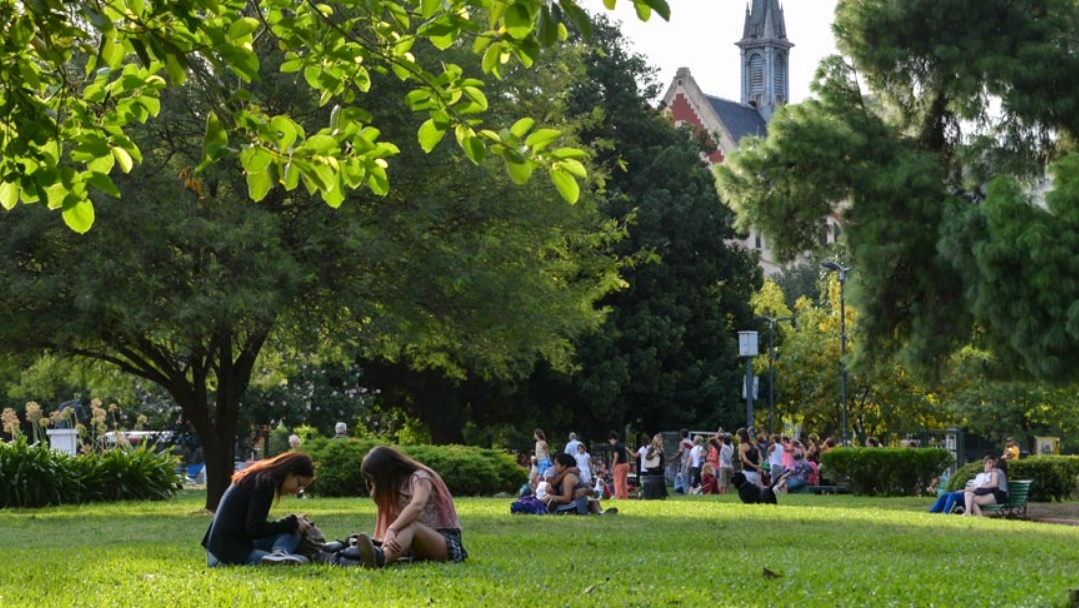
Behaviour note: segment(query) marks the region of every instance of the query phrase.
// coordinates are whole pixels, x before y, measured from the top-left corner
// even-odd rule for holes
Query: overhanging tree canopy
[[[385,140],[363,100],[377,74],[392,74],[409,85],[404,98],[411,109],[428,117],[415,133],[428,152],[449,132],[470,160],[478,163],[489,153],[503,158],[512,179],[523,183],[536,167],[545,167],[564,198],[577,201],[583,151],[555,146],[559,131],[536,127],[531,117],[487,129],[477,117],[488,109],[482,77],[500,78],[510,60],[532,66],[543,47],[565,40],[570,26],[587,32],[590,19],[575,0],[375,0],[316,3],[291,0],[190,0],[178,2],[135,0],[31,0],[0,6],[0,63],[5,66],[0,82],[0,207],[40,201],[60,211],[70,228],[85,233],[95,220],[91,191],[120,196],[110,174],[117,167],[126,174],[143,159],[144,150],[131,136],[131,125],[152,120],[160,111],[162,90],[193,80],[206,99],[204,144],[199,169],[227,156],[239,156],[250,198],[259,202],[276,186],[292,191],[302,185],[334,207],[344,202],[346,190],[364,187],[380,195],[389,191],[388,159],[399,152],[400,141]],[[321,125],[302,125],[295,116],[272,112],[252,99],[249,85],[261,76],[255,42],[268,38],[287,55],[279,70],[301,74],[322,105],[339,104]],[[481,71],[473,75],[454,63],[423,60],[462,45],[482,55]],[[670,11],[665,0],[631,0],[643,20],[654,11],[667,20]],[[617,0],[604,0],[605,7],[613,9]]]

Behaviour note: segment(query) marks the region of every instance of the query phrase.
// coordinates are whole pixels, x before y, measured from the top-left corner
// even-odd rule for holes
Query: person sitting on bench
[[[991,454],[986,454],[983,458],[985,472],[989,474],[988,480],[977,486],[968,487],[964,492],[965,511],[964,515],[969,516],[973,515],[982,516],[981,505],[1002,504],[1007,501],[1008,489],[1006,471],[1006,464],[1004,459],[998,459]]]

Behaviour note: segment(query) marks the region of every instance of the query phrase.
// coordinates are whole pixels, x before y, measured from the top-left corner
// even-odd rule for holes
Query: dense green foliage
[[[834,31],[843,57],[831,57],[819,67],[815,99],[777,111],[765,140],[747,140],[720,170],[721,191],[734,199],[741,225],[756,225],[788,258],[817,246],[812,238],[820,219],[831,212],[841,215],[852,268],[849,299],[861,314],[858,337],[874,347],[861,357],[883,359],[899,353],[907,367],[929,378],[938,373],[950,353],[972,342],[993,352],[996,364],[985,371],[1000,377],[1019,371],[1050,382],[1079,380],[1078,368],[1069,364],[1079,353],[1079,268],[1075,144],[1079,129],[1076,121],[1079,89],[1069,76],[1078,62],[1070,44],[1079,34],[1079,3],[1053,0],[839,0]],[[1054,181],[1043,203],[1034,196],[1048,167]]]
[[[421,445],[397,446],[404,453],[438,472],[454,496],[487,496],[502,492],[514,494],[527,477],[527,471],[518,465],[513,457],[503,452],[474,447],[451,445],[443,446]],[[382,442],[371,440],[348,439],[342,440],[318,438],[304,445],[303,450],[309,453],[316,462],[317,476],[312,492],[320,496],[334,497],[367,496],[366,485],[360,473],[360,463],[369,450]]]
[[[155,500],[171,498],[181,487],[181,479],[178,475],[176,459],[167,453],[156,453],[143,447],[132,449],[113,449],[74,457],[53,450],[45,443],[29,445],[23,437],[11,443],[0,442],[0,508],[23,507],[101,502]]]
[[[1027,458],[1007,461],[1007,479],[1022,479],[1033,480],[1028,499],[1035,502],[1066,501],[1079,497],[1079,456],[1034,456]],[[966,483],[984,470],[982,462],[976,461],[959,468],[948,481],[948,490],[954,491],[963,489]]]
[[[194,85],[163,93],[161,117],[133,133],[146,152],[145,162],[116,184],[135,204],[104,198],[96,204],[98,229],[80,236],[59,225],[42,205],[21,205],[0,217],[0,348],[10,352],[98,359],[164,387],[199,437],[206,460],[210,507],[228,485],[244,394],[252,380],[281,381],[282,374],[314,359],[338,361],[356,353],[406,361],[409,365],[496,376],[507,375],[539,358],[566,359],[572,335],[596,325],[602,313],[592,303],[617,282],[615,259],[602,253],[613,231],[602,224],[590,195],[568,208],[553,187],[536,184],[524,189],[491,163],[473,164],[464,153],[424,154],[417,143],[400,147],[407,169],[393,194],[351,193],[347,204],[333,210],[310,193],[273,190],[256,206],[246,199],[244,178],[229,162],[215,164],[196,177],[189,170],[201,159],[201,121],[209,109]],[[273,72],[281,53],[267,44],[259,48],[265,75],[247,88],[270,111],[298,115],[313,124],[328,118],[297,77]],[[537,70],[506,73],[490,111],[504,113],[516,106],[541,109],[553,118],[563,115],[535,80],[573,69],[569,54]],[[387,96],[368,99],[370,110],[388,121],[386,133],[408,134],[414,126],[396,96],[392,76],[374,76]]]
[[[65,222],[80,233],[88,230],[96,218],[90,191],[121,197],[110,175],[115,167],[128,174],[150,148],[134,141],[132,125],[154,121],[161,111],[163,92],[189,83],[205,101],[201,170],[224,157],[238,159],[250,198],[260,202],[273,190],[297,191],[300,184],[335,208],[343,203],[347,191],[361,187],[382,196],[389,191],[388,161],[405,141],[381,137],[384,124],[374,120],[365,101],[382,92],[373,79],[391,73],[406,86],[398,99],[425,121],[409,134],[429,152],[451,131],[461,151],[477,165],[488,155],[504,159],[510,177],[523,184],[537,167],[549,169],[552,182],[566,200],[577,202],[584,151],[554,146],[561,132],[536,126],[529,117],[487,128],[479,118],[489,107],[483,79],[499,79],[516,65],[532,66],[542,49],[565,41],[571,28],[588,33],[589,17],[576,0],[375,0],[364,2],[293,3],[287,0],[196,0],[178,3],[113,0],[90,3],[41,0],[25,4],[6,3],[0,9],[0,59],[6,67],[0,98],[0,207],[41,202],[62,211]],[[303,75],[306,96],[318,98],[321,106],[336,104],[328,119],[313,127],[301,114],[276,112],[251,93],[251,85],[267,75],[256,45],[267,42],[286,54],[274,72]],[[643,21],[654,12],[669,19],[667,0],[631,0]],[[467,71],[446,53],[469,46],[475,58]]]
[[[462,564],[423,564],[373,571],[317,566],[286,569],[233,567],[207,570],[200,541],[210,518],[192,514],[204,501],[199,493],[174,502],[0,512],[0,544],[5,550],[4,575],[0,580],[0,600],[6,608],[36,608],[42,606],[112,606],[137,601],[147,605],[277,606],[283,608],[321,608],[346,602],[400,608],[429,604],[447,608],[531,605],[538,601],[590,608],[618,606],[824,606],[842,608],[872,606],[1064,606],[1075,581],[1074,565],[1079,559],[1079,528],[1027,522],[941,516],[924,513],[933,499],[784,495],[778,508],[742,506],[734,495],[618,503],[621,513],[614,517],[509,516],[508,499],[457,499],[456,504],[470,558]],[[331,539],[374,528],[375,508],[369,499],[284,498],[272,513],[307,512]],[[701,547],[733,547],[726,553],[703,549],[694,568],[708,572],[704,580],[686,573],[686,550]],[[992,557],[1006,556],[1007,567],[989,566]],[[537,574],[537,564],[566,564],[555,572],[550,565]],[[638,575],[644,563],[652,575]],[[764,568],[780,576],[767,578]]]
[[[923,492],[940,473],[952,463],[953,458],[948,450],[937,448],[836,448],[823,453],[821,457],[821,466],[828,476],[836,476],[846,479],[856,494],[872,496],[916,496]]]

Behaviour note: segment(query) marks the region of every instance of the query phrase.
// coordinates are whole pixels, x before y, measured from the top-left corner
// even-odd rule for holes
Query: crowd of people
[[[543,513],[612,515],[619,509],[602,505],[605,498],[630,499],[629,470],[635,466],[640,499],[667,498],[667,478],[673,472],[675,492],[690,494],[728,494],[734,470],[739,469],[749,482],[787,493],[820,483],[819,456],[839,444],[832,437],[822,441],[810,434],[805,443],[780,434],[752,436],[749,429],[739,428],[733,436],[722,429],[706,438],[682,428],[674,458],[668,463],[662,435],[658,433],[632,452],[614,431],[608,434],[607,458],[594,462],[586,444],[571,432],[563,449],[552,450],[542,429],[534,429],[534,451],[529,459],[530,475],[520,500],[530,499]],[[358,465],[377,511],[373,534],[359,533],[349,537],[364,567],[379,568],[401,561],[464,561],[468,556],[461,539],[461,527],[451,493],[437,472],[392,447],[380,446],[371,449]],[[300,564],[309,561],[297,549],[314,527],[304,514],[291,514],[269,521],[270,508],[285,495],[300,495],[315,480],[315,467],[310,457],[299,451],[299,437],[291,436],[290,451],[255,463],[235,473],[202,540],[209,567],[231,564]],[[1008,494],[1007,461],[1018,458],[1018,447],[1011,438],[1000,458],[987,453],[983,459],[984,470],[960,491],[942,493],[929,512],[946,514],[961,510],[967,516],[982,515],[982,507],[1006,502]],[[336,436],[343,439],[346,431],[338,426]]]

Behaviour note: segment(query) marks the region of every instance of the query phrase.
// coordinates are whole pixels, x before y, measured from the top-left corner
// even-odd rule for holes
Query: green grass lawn
[[[203,505],[202,493],[187,493],[177,501],[0,511],[0,607],[137,606],[324,607],[341,605],[469,607],[623,606],[791,606],[821,608],[836,606],[1067,606],[1068,589],[1079,586],[1079,527],[925,514],[929,499],[872,499],[847,496],[782,495],[780,507],[740,505],[734,497],[676,497],[666,501],[616,503],[622,513],[612,517],[510,516],[507,499],[464,499],[457,501],[470,558],[465,564],[416,564],[375,571],[317,566],[294,568],[206,568],[200,541],[210,517],[194,513]],[[283,498],[274,513],[308,512],[330,538],[373,528],[374,506],[368,499],[299,499]],[[765,568],[781,576],[766,579]]]

